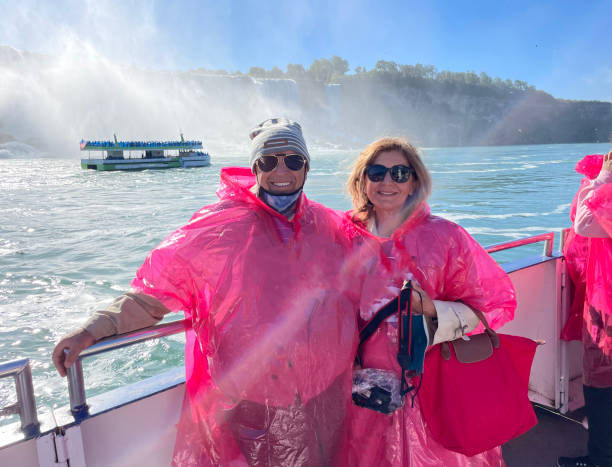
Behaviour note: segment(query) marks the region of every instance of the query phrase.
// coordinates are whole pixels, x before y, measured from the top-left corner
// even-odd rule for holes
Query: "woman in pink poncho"
[[[454,339],[474,329],[480,322],[471,309],[483,311],[492,327],[497,328],[512,319],[516,305],[514,289],[509,278],[501,268],[463,228],[447,220],[431,215],[427,202],[431,189],[431,178],[415,148],[405,141],[397,138],[385,138],[370,144],[358,157],[348,182],[355,209],[353,219],[381,239],[385,253],[398,273],[398,289],[404,279],[412,278],[423,297],[421,312],[428,317],[437,319],[437,329],[433,337],[433,343]],[[349,451],[351,465],[370,466],[483,466],[504,465],[501,453],[501,447],[470,457],[448,450],[431,438],[420,411],[417,398],[413,409],[409,402],[389,416],[356,406],[351,409],[351,439]],[[390,317],[362,347],[360,358],[363,367],[393,370],[399,375],[401,371],[395,356],[397,349],[397,324]],[[362,311],[360,318],[364,323],[372,317],[372,311]]]
[[[576,170],[586,176],[575,199],[575,217],[573,225],[574,237],[572,233],[564,251],[568,262],[568,268],[578,290],[582,287],[584,291],[582,322],[582,339],[584,348],[583,363],[583,380],[586,412],[589,424],[588,455],[576,458],[559,458],[559,466],[612,466],[612,151],[604,156],[587,156],[577,164]]]

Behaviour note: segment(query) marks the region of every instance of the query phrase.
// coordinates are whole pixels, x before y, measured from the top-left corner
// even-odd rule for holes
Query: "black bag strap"
[[[360,332],[360,345],[373,335],[377,328],[389,317],[400,310],[406,307],[406,305],[410,303],[412,291],[412,285],[411,281],[407,281],[402,288],[399,295],[390,301],[376,312],[376,313],[363,328]]]
[[[402,370],[401,383],[401,387],[400,392],[402,396],[416,388],[408,384],[407,377],[407,373],[410,371],[408,366],[410,361],[411,343],[411,320],[412,316],[411,303],[412,293],[413,289],[411,281],[406,281],[401,289],[400,294],[377,311],[360,332],[360,346],[364,343],[388,317],[396,313],[398,314],[398,347],[397,360]],[[412,403],[414,406],[414,398],[419,389],[422,378],[420,378],[415,394],[412,398]],[[421,309],[422,307],[422,299],[421,294],[417,292],[421,301]]]

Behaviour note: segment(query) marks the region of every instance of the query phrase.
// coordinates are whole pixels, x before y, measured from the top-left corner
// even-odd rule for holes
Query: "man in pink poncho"
[[[566,252],[569,265],[586,260],[583,274],[586,287],[583,317],[582,339],[584,347],[583,366],[583,374],[585,405],[589,426],[588,456],[576,458],[560,457],[559,466],[612,466],[612,151],[598,160],[601,169],[598,176],[592,180],[583,182],[576,199],[576,210],[573,228],[576,235],[588,238],[585,259],[573,257],[581,250],[569,248]],[[588,156],[579,165],[592,161],[594,156]]]
[[[102,337],[154,324],[168,311],[183,310],[193,325],[187,333],[186,356],[186,393],[173,458],[173,465],[259,465],[321,466],[342,463],[338,449],[345,433],[344,422],[351,395],[352,366],[357,342],[357,314],[368,264],[379,267],[378,247],[374,239],[362,237],[346,216],[308,200],[301,192],[311,160],[299,124],[285,119],[271,119],[252,130],[251,168],[223,168],[217,202],[196,212],[188,224],[178,229],[152,250],[131,284],[134,291],[120,296],[110,308],[96,313],[83,328],[61,339],[54,352],[54,362],[62,376],[81,350]]]

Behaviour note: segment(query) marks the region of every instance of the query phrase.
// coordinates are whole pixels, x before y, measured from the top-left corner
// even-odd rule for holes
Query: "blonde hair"
[[[407,217],[412,213],[416,206],[427,200],[431,193],[432,182],[431,177],[415,147],[407,141],[401,138],[390,137],[377,140],[369,144],[360,154],[356,160],[347,182],[347,189],[352,199],[354,210],[353,219],[365,222],[374,216],[374,207],[367,197],[366,192],[365,171],[367,166],[371,165],[379,154],[383,152],[396,150],[402,153],[408,163],[415,171],[415,191],[408,198],[404,207]]]

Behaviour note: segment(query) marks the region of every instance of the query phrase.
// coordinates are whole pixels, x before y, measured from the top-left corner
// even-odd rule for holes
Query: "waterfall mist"
[[[117,65],[86,45],[81,45],[58,57],[28,53],[8,47],[0,47],[0,140],[6,152],[7,143],[16,142],[29,145],[50,155],[77,155],[79,139],[111,139],[114,132],[121,139],[177,139],[180,132],[190,139],[203,139],[207,147],[246,147],[248,130],[260,121],[272,116],[283,115],[300,120],[299,93],[295,82],[288,80],[269,80],[259,81],[247,76],[213,76],[190,72],[168,72]]]

